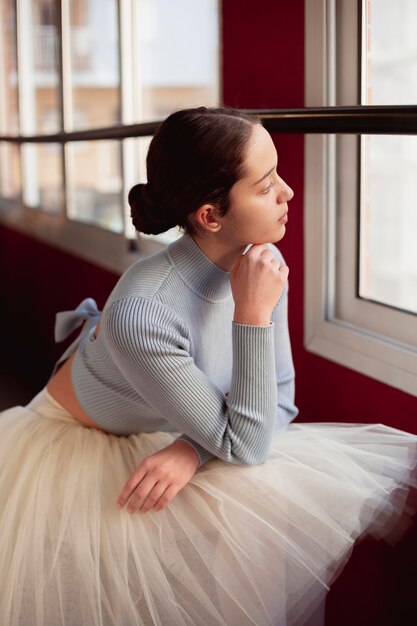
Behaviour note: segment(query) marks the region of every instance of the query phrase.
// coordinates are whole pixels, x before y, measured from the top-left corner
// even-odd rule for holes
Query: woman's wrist
[[[270,325],[271,314],[268,314],[264,312],[254,311],[242,311],[235,309],[233,321],[236,323],[244,325],[266,326]]]
[[[196,468],[200,465],[200,459],[198,453],[191,444],[186,441],[182,439],[177,439],[170,445],[176,452],[180,452],[182,455],[187,456],[190,461],[195,462]]]

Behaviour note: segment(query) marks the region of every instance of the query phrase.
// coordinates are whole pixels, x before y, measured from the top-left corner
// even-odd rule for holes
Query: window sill
[[[39,241],[57,248],[67,253],[81,258],[88,262],[118,274],[122,273],[136,260],[149,256],[163,249],[166,245],[165,239],[158,241],[153,238],[142,237],[137,241],[136,250],[129,250],[129,241],[123,234],[111,232],[93,225],[70,220],[62,215],[53,215],[45,213],[39,210],[26,207],[17,202],[0,198],[0,223]]]
[[[305,337],[305,349],[346,367],[415,396],[417,396],[417,351],[411,347],[382,336],[375,335],[361,328],[336,320],[322,320],[321,323],[317,323]]]

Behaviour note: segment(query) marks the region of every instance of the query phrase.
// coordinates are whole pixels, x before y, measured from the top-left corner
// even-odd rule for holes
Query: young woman
[[[200,108],[175,112],[161,125],[151,143],[147,159],[148,183],[134,186],[129,195],[133,222],[139,232],[159,233],[179,224],[186,234],[157,255],[137,262],[121,277],[100,315],[94,301],[88,298],[76,310],[57,314],[56,336],[62,340],[85,321],[81,334],[61,357],[47,386],[28,406],[8,409],[0,417],[0,616],[6,625],[228,625],[301,625],[310,617],[321,595],[345,564],[355,540],[366,532],[393,539],[406,522],[405,502],[411,486],[415,486],[417,437],[382,425],[290,424],[297,414],[294,402],[294,374],[287,324],[288,267],[273,243],[284,237],[292,191],[277,173],[277,155],[272,139],[256,119],[233,110]]]

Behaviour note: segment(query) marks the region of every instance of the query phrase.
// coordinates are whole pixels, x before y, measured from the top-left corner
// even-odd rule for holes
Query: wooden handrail
[[[288,109],[244,109],[244,111],[258,116],[267,130],[274,133],[302,134],[306,133],[323,134],[391,134],[412,135],[417,134],[417,105],[396,106],[389,106],[316,107],[312,108]],[[152,121],[138,124],[124,125],[70,132],[60,132],[56,134],[24,136],[0,135],[0,140],[16,144],[33,143],[56,143],[61,144],[69,142],[96,140],[119,140],[134,137],[152,136],[162,121]]]

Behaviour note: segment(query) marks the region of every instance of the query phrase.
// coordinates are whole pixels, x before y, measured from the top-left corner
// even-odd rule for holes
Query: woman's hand
[[[245,254],[238,257],[231,272],[231,285],[235,306],[234,321],[241,324],[258,325],[269,325],[273,309],[284,290],[288,277],[289,270],[287,266],[281,265],[272,252],[266,244],[255,244]]]
[[[143,460],[125,485],[117,501],[117,506],[122,509],[128,501],[128,512],[133,513],[138,509],[144,513],[151,509],[159,511],[172,501],[175,496],[190,480],[199,466],[199,458],[197,453],[191,445],[182,440],[177,440],[168,446]]]

